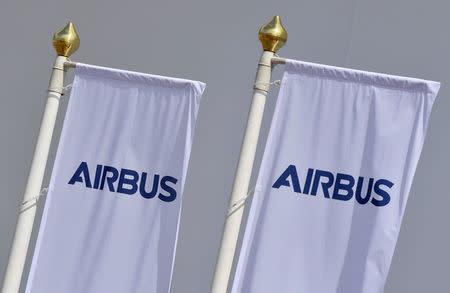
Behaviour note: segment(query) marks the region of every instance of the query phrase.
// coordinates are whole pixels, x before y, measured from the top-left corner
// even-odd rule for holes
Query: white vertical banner
[[[78,64],[51,180],[26,291],[30,293],[146,292],[165,293],[169,291],[174,260],[183,190],[199,104],[205,85],[199,82]]]
[[[417,79],[393,76],[296,61],[288,59],[256,187],[232,289],[232,293],[332,293],[379,293],[383,291],[414,174],[421,152],[431,108],[439,88],[439,83]]]

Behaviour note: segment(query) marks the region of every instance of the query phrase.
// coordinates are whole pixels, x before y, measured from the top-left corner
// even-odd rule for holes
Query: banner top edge
[[[195,90],[196,94],[200,96],[203,92],[206,86],[204,82],[186,79],[165,76],[152,74],[119,69],[87,64],[81,63],[76,63],[76,74],[85,74],[99,77],[115,79],[125,81],[137,82],[141,82],[145,84],[149,84],[161,86],[168,86],[172,87],[183,88],[186,86],[190,86]]]
[[[370,85],[410,91],[418,91],[429,92],[435,96],[439,90],[440,86],[439,82],[416,78],[393,75],[347,68],[296,60],[290,59],[286,59],[286,71],[288,72],[311,75],[343,81],[362,83]]]

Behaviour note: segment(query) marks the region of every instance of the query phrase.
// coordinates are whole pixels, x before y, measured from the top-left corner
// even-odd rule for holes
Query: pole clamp
[[[227,218],[229,217],[243,206],[248,198],[254,195],[255,187],[253,187],[247,194],[247,195],[233,203],[234,204],[230,205],[229,210],[228,208]]]
[[[48,88],[47,91],[49,92],[53,92],[58,94],[63,95],[63,88]]]
[[[266,86],[275,85],[280,86],[281,84],[281,80],[276,80],[269,83],[261,82],[255,82],[254,85],[256,89],[259,89],[258,85]]]
[[[22,202],[19,209],[19,213],[22,213],[27,210],[31,208],[36,205],[37,205],[39,198],[46,195],[48,191],[48,187],[44,188],[43,188],[40,193],[36,196],[28,200]]]

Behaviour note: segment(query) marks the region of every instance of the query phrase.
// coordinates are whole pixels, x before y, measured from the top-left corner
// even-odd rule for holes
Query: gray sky
[[[450,235],[446,224],[450,222],[450,215],[447,211],[450,201],[447,191],[450,140],[448,132],[450,105],[448,84],[450,80],[450,40],[448,36],[450,3],[446,0],[341,0],[257,1],[165,0],[146,1],[138,0],[63,1],[45,0],[38,1],[2,0],[0,12],[0,86],[1,90],[0,119],[0,273],[2,277],[5,267],[45,101],[45,93],[55,52],[51,45],[52,34],[68,21],[73,21],[81,39],[80,49],[70,58],[76,61],[98,65],[204,81],[207,85],[200,108],[185,190],[172,293],[200,293],[209,291],[230,192],[251,97],[251,90],[257,63],[261,50],[257,35],[258,28],[275,14],[279,14],[288,32],[288,43],[277,53],[284,57],[333,65],[434,80],[443,82],[432,112],[427,136],[412,188],[386,287],[384,292],[442,292],[447,291]],[[274,85],[268,97],[252,183],[255,181],[278,90]],[[68,98],[62,100],[50,156],[45,184],[49,178]],[[283,67],[279,66],[274,72],[273,79],[281,79]],[[42,200],[37,216],[39,220],[43,204]],[[66,83],[70,83],[73,75],[69,74]],[[32,247],[37,236],[34,232]]]

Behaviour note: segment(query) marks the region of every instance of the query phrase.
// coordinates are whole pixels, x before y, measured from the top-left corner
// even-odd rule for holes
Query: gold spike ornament
[[[68,57],[72,55],[79,47],[80,41],[79,37],[74,27],[73,23],[68,22],[65,27],[55,33],[53,39],[53,45],[57,53],[57,55],[62,56]]]
[[[287,40],[287,33],[283,26],[282,27],[280,16],[276,15],[269,22],[265,24],[260,28],[258,36],[264,50],[267,51],[275,52],[281,48],[285,44]]]

